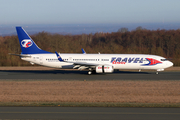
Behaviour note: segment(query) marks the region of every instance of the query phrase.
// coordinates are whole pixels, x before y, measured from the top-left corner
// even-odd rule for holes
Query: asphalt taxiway
[[[113,73],[109,74],[95,74],[89,75],[88,76],[87,71],[81,71],[67,70],[69,71],[63,70],[47,70],[43,71],[37,70],[0,70],[0,80],[9,79],[11,79],[16,80],[14,79],[23,80],[180,80],[180,72],[170,72],[162,71],[164,72],[160,72],[157,75],[155,71],[140,72],[136,71],[117,71]]]
[[[178,120],[180,117],[180,109],[178,108],[103,108],[95,107],[97,108],[91,107],[0,107],[0,119],[54,119],[73,120],[85,120],[83,119],[90,120],[100,120],[104,119],[109,120],[117,120],[121,119],[132,120],[171,120]]]

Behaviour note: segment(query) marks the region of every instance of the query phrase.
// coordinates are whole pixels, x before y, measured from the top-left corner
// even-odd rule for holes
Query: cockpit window
[[[167,61],[167,59],[161,59],[161,61]]]

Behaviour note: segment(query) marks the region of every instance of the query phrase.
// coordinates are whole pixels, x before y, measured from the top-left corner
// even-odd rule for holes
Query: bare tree
[[[119,32],[123,33],[128,32],[128,28],[123,27],[123,28],[118,29],[117,33],[118,32]]]

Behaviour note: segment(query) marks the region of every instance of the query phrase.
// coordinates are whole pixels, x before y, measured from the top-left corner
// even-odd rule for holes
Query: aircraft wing
[[[83,66],[90,67],[91,66],[92,67],[93,66],[97,66],[101,64],[92,63],[82,62],[78,62],[68,61],[64,61],[57,52],[55,52],[59,61],[61,62],[65,62],[72,63],[75,65]]]
[[[73,61],[69,62],[71,61],[65,61],[69,63],[74,63],[74,65],[89,66],[98,66],[99,64],[92,63],[82,62],[71,62]]]

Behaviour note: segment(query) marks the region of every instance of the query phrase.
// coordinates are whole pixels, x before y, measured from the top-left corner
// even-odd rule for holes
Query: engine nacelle
[[[96,73],[112,73],[114,71],[113,66],[109,66],[106,65],[102,66],[97,66],[96,69]]]

